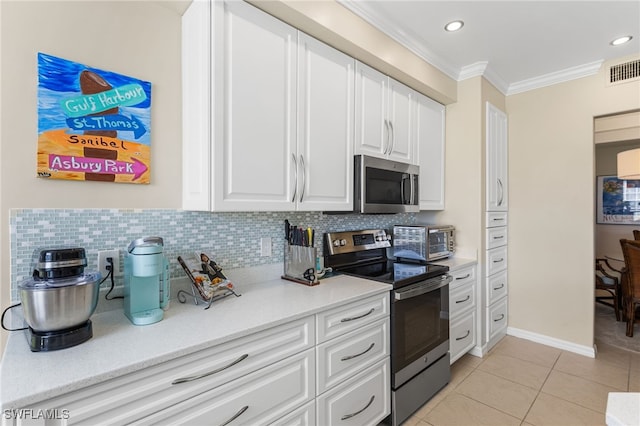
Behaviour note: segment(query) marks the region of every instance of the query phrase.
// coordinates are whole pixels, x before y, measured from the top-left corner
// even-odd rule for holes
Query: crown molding
[[[589,76],[598,73],[604,61],[605,60],[600,60],[551,73],[550,73],[533,78],[510,84],[506,93],[507,96],[549,86],[564,82]]]

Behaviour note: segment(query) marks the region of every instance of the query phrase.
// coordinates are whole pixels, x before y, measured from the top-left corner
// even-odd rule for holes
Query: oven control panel
[[[327,246],[331,255],[391,247],[391,236],[387,231],[380,229],[372,230],[348,231],[326,233],[325,235]]]

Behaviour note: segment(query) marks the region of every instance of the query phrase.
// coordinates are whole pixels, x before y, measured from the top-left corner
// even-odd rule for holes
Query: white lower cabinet
[[[205,424],[220,425],[235,424],[266,425],[312,399],[315,395],[313,370],[315,365],[315,352],[310,349],[239,379],[165,409],[134,423],[138,425],[152,425]]]
[[[449,296],[450,330],[450,363],[452,364],[457,360],[476,346],[478,342],[477,310],[479,305],[478,300],[477,265],[475,264],[459,267],[452,266],[450,270],[453,280],[450,285]]]
[[[340,385],[321,395],[317,399],[317,425],[376,425],[390,413],[390,361],[388,357],[346,381]]]
[[[376,424],[390,414],[389,351],[389,292],[342,305],[187,355],[146,368],[23,408],[27,410],[56,410],[69,415],[55,424],[115,425],[130,424],[142,425],[163,424],[293,425]],[[50,424],[43,419],[29,424]],[[23,424],[16,421],[5,424]]]

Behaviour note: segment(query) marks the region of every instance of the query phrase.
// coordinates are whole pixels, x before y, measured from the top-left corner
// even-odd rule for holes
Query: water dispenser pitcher
[[[169,264],[163,253],[163,239],[159,237],[147,237],[133,240],[126,251],[124,262],[124,313],[134,325],[145,325],[154,323],[162,320],[164,310],[168,309],[170,293]]]

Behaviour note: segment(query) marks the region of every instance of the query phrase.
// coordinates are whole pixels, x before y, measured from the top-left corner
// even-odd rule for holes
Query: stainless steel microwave
[[[361,213],[388,213],[419,212],[419,166],[363,155],[355,155],[354,194],[354,211]]]

